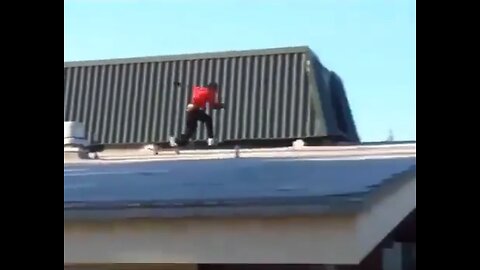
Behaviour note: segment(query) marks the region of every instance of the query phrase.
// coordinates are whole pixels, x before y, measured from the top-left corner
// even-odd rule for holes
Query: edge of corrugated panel
[[[184,60],[207,59],[235,57],[279,54],[292,53],[305,53],[310,51],[309,46],[297,46],[295,47],[289,47],[275,48],[251,50],[242,50],[234,51],[214,52],[187,54],[141,57],[112,59],[104,60],[96,60],[78,61],[64,62],[64,68],[72,67],[87,66],[109,65],[122,64],[139,63],[154,62],[173,61]]]

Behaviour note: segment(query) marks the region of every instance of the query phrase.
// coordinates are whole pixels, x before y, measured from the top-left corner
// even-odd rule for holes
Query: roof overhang
[[[398,224],[412,211],[416,208],[415,192],[416,184],[416,174],[412,171],[383,186],[366,198],[360,209],[356,213],[287,216],[281,217],[233,217],[229,218],[207,217],[167,219],[134,219],[111,220],[107,222],[79,221],[66,221],[64,226],[65,246],[65,263],[131,263],[135,262],[152,263],[300,263],[323,264],[357,264]]]

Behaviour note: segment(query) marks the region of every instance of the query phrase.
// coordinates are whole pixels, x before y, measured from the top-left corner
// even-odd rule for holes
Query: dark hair
[[[207,84],[207,87],[211,89],[218,89],[218,84],[215,82],[209,82],[211,83]]]

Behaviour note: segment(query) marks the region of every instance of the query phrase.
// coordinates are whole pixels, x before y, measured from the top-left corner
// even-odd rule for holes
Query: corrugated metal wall
[[[184,129],[185,107],[191,96],[191,85],[204,84],[215,80],[220,86],[220,98],[226,105],[226,109],[213,112],[215,135],[220,141],[246,139],[276,139],[321,136],[315,126],[318,115],[311,104],[309,81],[305,68],[309,53],[304,49],[300,49],[296,52],[261,54],[174,60],[150,59],[146,61],[112,63],[99,61],[86,65],[66,65],[64,71],[64,121],[80,121],[86,124],[87,133],[93,141],[104,144],[118,144],[167,142],[169,135],[179,135]],[[196,139],[206,139],[205,127],[199,126]],[[178,88],[174,84],[176,80],[184,85]]]
[[[329,85],[329,89],[333,94],[333,98],[332,102],[335,110],[338,127],[340,131],[344,133],[350,141],[359,141],[359,137],[357,131],[355,123],[343,83],[340,77],[334,72],[330,72]]]

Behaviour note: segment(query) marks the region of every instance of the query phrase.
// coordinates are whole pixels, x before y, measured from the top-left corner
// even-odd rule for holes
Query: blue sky
[[[391,128],[396,140],[416,140],[416,9],[414,0],[64,0],[64,61],[117,58],[186,53],[207,52],[307,45],[313,49],[327,68],[335,71],[342,77],[362,141],[385,140]]]

